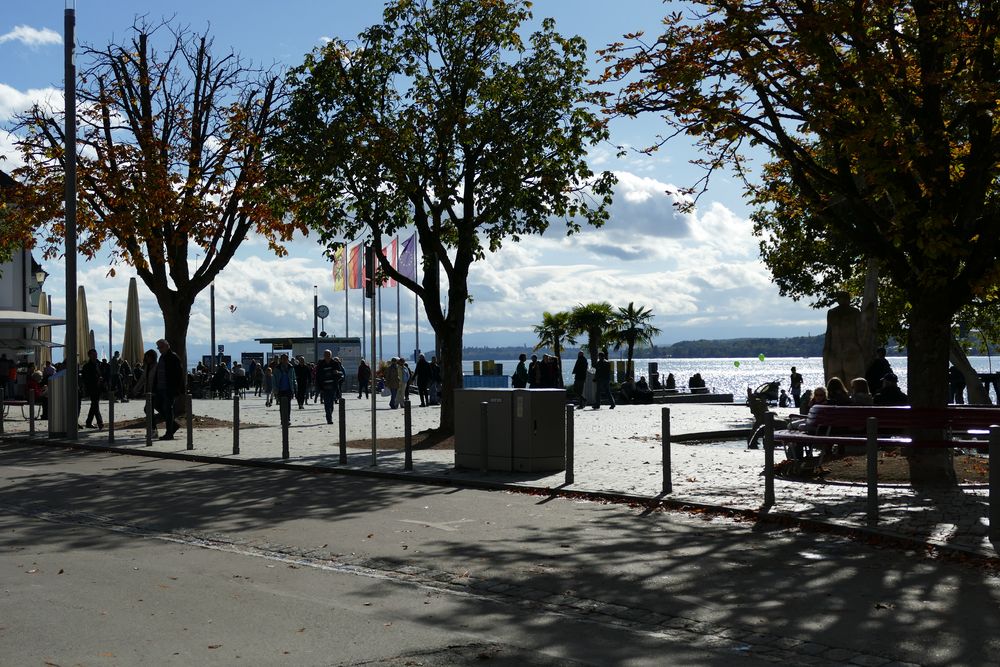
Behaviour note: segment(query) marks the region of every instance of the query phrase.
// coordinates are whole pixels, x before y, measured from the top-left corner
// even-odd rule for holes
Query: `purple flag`
[[[403,241],[401,250],[399,254],[397,269],[402,275],[416,281],[416,232],[408,239]]]

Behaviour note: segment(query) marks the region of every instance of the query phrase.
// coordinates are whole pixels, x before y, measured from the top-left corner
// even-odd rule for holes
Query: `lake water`
[[[678,386],[686,386],[688,378],[695,373],[700,373],[711,391],[718,393],[732,393],[737,401],[746,396],[747,387],[755,388],[766,382],[778,380],[787,392],[789,385],[790,367],[795,366],[804,379],[803,390],[815,387],[823,383],[822,357],[767,357],[762,361],[758,358],[723,359],[719,358],[698,358],[634,359],[637,375],[647,376],[648,362],[656,362],[662,378],[668,373],[673,373]],[[907,366],[905,357],[888,357],[894,373],[899,377],[899,387],[907,392]],[[973,367],[980,372],[1000,371],[1000,357],[995,363],[988,357],[969,357]],[[569,384],[573,383],[570,372],[576,356],[563,360],[565,381]],[[497,360],[503,367],[504,374],[510,377],[516,366],[516,360]],[[473,363],[466,360],[463,364],[464,373],[473,373]]]

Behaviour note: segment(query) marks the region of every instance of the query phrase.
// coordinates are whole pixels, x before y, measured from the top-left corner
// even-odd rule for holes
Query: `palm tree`
[[[564,343],[575,344],[576,340],[570,330],[569,322],[571,313],[564,312],[554,313],[544,312],[542,323],[534,327],[534,332],[538,337],[539,343],[532,349],[536,351],[543,348],[553,348],[559,370],[558,377],[559,387],[563,386],[561,359],[561,351],[565,349]]]
[[[650,323],[653,316],[652,310],[641,306],[636,308],[633,301],[625,308],[618,307],[614,322],[615,328],[608,334],[615,342],[614,350],[619,350],[623,344],[627,347],[627,373],[629,378],[634,380],[633,358],[635,346],[639,344],[652,345],[653,338],[663,332]]]
[[[569,315],[569,329],[574,334],[586,334],[588,338],[588,348],[592,365],[596,366],[598,353],[605,335],[611,328],[615,318],[614,308],[607,302],[582,304],[574,308]]]

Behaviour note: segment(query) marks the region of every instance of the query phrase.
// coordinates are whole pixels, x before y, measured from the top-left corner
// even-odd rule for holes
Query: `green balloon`
[[[761,361],[764,361],[765,359],[765,355],[762,353],[758,355],[758,359]]]
[[[740,361],[736,360],[738,361],[734,361],[733,363],[736,368],[739,368],[740,366]]]

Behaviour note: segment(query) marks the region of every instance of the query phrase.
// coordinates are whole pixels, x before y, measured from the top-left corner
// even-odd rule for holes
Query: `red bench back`
[[[958,430],[987,429],[992,425],[1000,425],[1000,408],[992,407],[968,407],[952,406],[942,409],[915,408],[907,406],[844,406],[816,405],[811,408],[807,418],[807,426],[819,429],[830,427],[864,430],[869,417],[877,418],[879,428],[898,429],[953,429]]]

